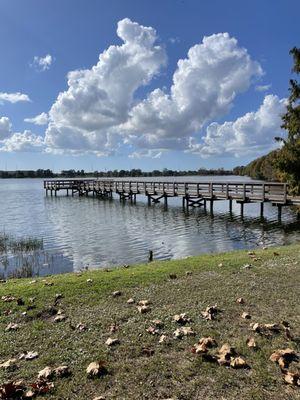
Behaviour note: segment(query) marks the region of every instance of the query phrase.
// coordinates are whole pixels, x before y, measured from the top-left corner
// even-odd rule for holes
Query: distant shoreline
[[[87,178],[91,177],[93,178],[97,177],[102,178],[106,177],[111,178],[151,177],[174,176],[225,176],[236,175],[233,170],[215,169],[201,169],[195,170],[171,170],[167,169],[148,171],[143,171],[139,169],[125,170],[96,171],[72,170],[63,170],[59,173],[56,173],[49,169],[43,170],[44,169],[32,170],[22,170],[6,171],[0,170],[0,179],[39,178],[79,178]]]

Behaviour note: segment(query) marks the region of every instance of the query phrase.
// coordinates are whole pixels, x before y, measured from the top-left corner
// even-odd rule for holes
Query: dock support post
[[[182,206],[184,210],[185,208],[185,199],[186,201],[185,196],[183,196],[182,201]]]
[[[151,196],[150,195],[146,196],[148,197],[148,206],[152,205],[151,204]]]
[[[232,199],[229,199],[229,211],[231,215],[232,213]]]
[[[264,214],[264,202],[261,202],[260,205],[260,218],[263,218]]]
[[[203,204],[205,212],[206,212],[206,205],[207,207],[206,199],[204,199],[203,202]]]
[[[280,204],[278,204],[278,220],[281,221],[282,213],[282,205]]]
[[[168,206],[168,198],[165,194],[164,199],[164,207],[167,208]]]
[[[241,204],[241,216],[243,219],[244,215],[244,202],[239,203]]]
[[[72,189],[71,195],[73,198],[74,194],[74,190]]]
[[[210,203],[210,213],[213,214],[213,204],[214,202],[211,198]]]
[[[55,198],[57,195],[57,190],[55,190]]]
[[[188,211],[190,204],[188,195],[186,195],[186,207],[187,211]]]
[[[53,190],[51,188],[50,192],[52,198],[53,195]]]
[[[69,189],[67,189],[67,196],[69,196]]]
[[[46,189],[46,196],[48,196],[48,189]]]

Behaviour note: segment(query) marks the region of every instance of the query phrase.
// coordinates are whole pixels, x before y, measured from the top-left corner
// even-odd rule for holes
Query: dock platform
[[[260,215],[263,216],[265,203],[270,203],[274,206],[278,206],[278,217],[281,218],[281,214],[282,206],[300,206],[300,196],[290,196],[288,192],[288,183],[246,182],[177,182],[155,181],[124,180],[74,179],[53,179],[44,181],[44,188],[47,195],[56,196],[59,191],[65,191],[67,196],[72,195],[87,196],[91,195],[101,198],[112,198],[114,193],[119,196],[120,201],[124,201],[128,200],[135,203],[137,195],[143,195],[147,197],[148,205],[162,201],[167,208],[168,202],[168,198],[174,197],[178,197],[182,198],[182,204],[184,208],[195,207],[207,207],[207,201],[209,204],[210,211],[213,212],[214,201],[229,200],[229,211],[232,212],[232,202],[235,201],[241,206],[241,216],[244,212],[244,204],[251,203],[260,203]]]

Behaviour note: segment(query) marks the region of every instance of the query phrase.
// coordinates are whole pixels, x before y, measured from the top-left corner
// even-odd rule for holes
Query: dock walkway
[[[278,207],[278,217],[281,218],[281,212],[282,206],[287,206],[300,205],[300,197],[290,196],[288,193],[288,185],[284,183],[228,182],[176,182],[154,181],[123,180],[75,179],[67,179],[57,180],[53,179],[44,181],[44,187],[47,196],[49,194],[56,196],[58,191],[66,191],[67,195],[94,196],[101,198],[112,198],[114,192],[118,195],[121,201],[129,200],[135,203],[137,194],[147,196],[149,206],[162,200],[167,207],[169,197],[181,197],[184,208],[206,206],[209,201],[211,213],[213,209],[214,201],[229,200],[229,210],[232,211],[232,202],[235,201],[240,204],[242,216],[244,211],[244,204],[249,203],[260,203],[260,215],[263,216],[264,208],[264,203],[268,202]]]

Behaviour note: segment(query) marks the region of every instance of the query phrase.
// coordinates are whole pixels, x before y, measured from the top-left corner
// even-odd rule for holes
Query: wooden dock
[[[232,212],[232,202],[235,201],[240,204],[242,217],[244,212],[244,204],[251,203],[260,203],[260,214],[263,218],[264,208],[264,203],[268,202],[278,207],[278,217],[281,218],[281,214],[282,206],[287,206],[300,205],[300,197],[293,197],[288,194],[288,185],[284,183],[228,182],[175,182],[153,181],[101,180],[97,179],[64,179],[60,180],[45,180],[43,185],[47,195],[56,196],[58,191],[65,191],[67,195],[91,196],[96,196],[100,198],[112,198],[114,193],[118,195],[121,201],[129,200],[135,203],[137,194],[147,196],[148,201],[148,205],[162,201],[167,208],[168,198],[175,197],[181,197],[183,208],[206,206],[208,201],[210,210],[213,213],[213,206],[215,201],[225,200],[229,200],[229,211]]]

